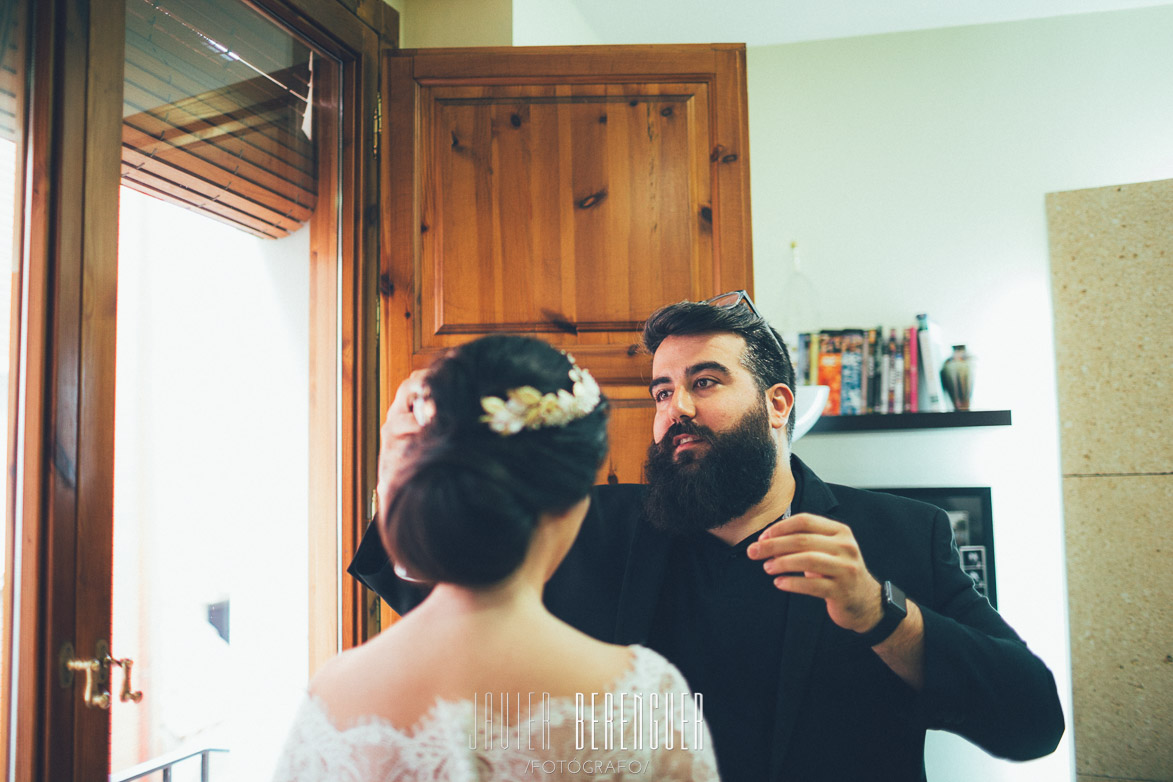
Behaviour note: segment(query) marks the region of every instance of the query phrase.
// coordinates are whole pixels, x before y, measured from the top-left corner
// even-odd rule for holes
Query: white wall
[[[928,311],[953,341],[964,342],[979,358],[974,407],[1013,410],[1011,428],[809,437],[794,450],[829,480],[868,486],[992,486],[1000,611],[1056,673],[1070,725],[1070,675],[1048,248],[1043,200],[1045,192],[1173,177],[1173,7],[1132,11],[748,49],[748,63],[756,299],[767,316],[785,319],[790,240],[797,239],[820,305],[808,328],[911,324],[916,312]],[[1023,766],[995,761],[948,734],[930,735],[930,780],[1057,780],[1074,778],[1069,732],[1057,754]]]
[[[508,46],[512,44],[512,21],[513,13],[511,0],[401,0],[392,4],[401,12],[402,48],[460,47],[467,46]]]
[[[581,12],[571,0],[513,0],[513,46],[542,46],[599,44],[604,43],[591,27]]]
[[[481,0],[384,0],[400,14],[401,48],[412,48],[471,46],[539,46],[596,44],[603,43],[571,0],[495,0],[487,3]]]

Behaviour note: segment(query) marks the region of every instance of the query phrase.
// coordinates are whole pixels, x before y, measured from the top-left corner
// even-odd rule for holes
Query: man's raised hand
[[[421,369],[413,372],[399,385],[380,431],[380,450],[378,462],[378,478],[377,489],[379,500],[380,518],[387,506],[389,487],[408,443],[422,428],[412,408],[422,397],[426,389],[424,382],[427,370]]]
[[[879,582],[867,570],[858,545],[850,528],[839,522],[812,514],[800,513],[770,525],[748,549],[749,558],[763,561],[764,571],[774,577],[775,586],[784,591],[814,596],[825,600],[830,618],[840,627],[857,632],[865,632],[875,626],[882,617]]]

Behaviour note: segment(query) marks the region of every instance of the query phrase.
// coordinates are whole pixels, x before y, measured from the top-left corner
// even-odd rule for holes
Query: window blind
[[[17,121],[17,96],[20,92],[18,81],[22,69],[19,61],[23,54],[22,28],[16,2],[0,2],[0,139],[15,141],[18,137],[16,125]],[[11,183],[3,183],[6,188]]]
[[[313,213],[317,196],[316,149],[312,139],[313,67],[313,53],[285,32],[236,0],[128,0],[122,142],[122,176],[124,185],[206,214],[258,236],[276,238],[296,231]]]

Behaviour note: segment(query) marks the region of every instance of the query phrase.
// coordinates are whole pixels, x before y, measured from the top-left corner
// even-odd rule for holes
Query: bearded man
[[[1053,676],[980,594],[960,567],[947,516],[940,509],[910,500],[824,483],[790,451],[795,378],[785,346],[742,290],[707,302],[681,302],[656,311],[645,324],[643,342],[654,358],[650,392],[657,408],[646,466],[647,486],[600,486],[575,545],[547,585],[545,600],[552,613],[606,642],[648,645],[676,664],[703,702],[722,777],[728,781],[854,782],[858,780],[924,781],[925,730],[951,730],[997,756],[1020,761],[1051,753],[1062,735],[1064,723]],[[368,533],[349,570],[402,614],[420,600],[419,593],[394,575],[377,538]],[[380,471],[392,469],[396,452],[415,430],[408,403],[415,376],[402,386],[384,424]]]

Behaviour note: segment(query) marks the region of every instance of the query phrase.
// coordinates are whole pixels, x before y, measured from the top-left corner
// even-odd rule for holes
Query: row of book
[[[936,327],[925,315],[917,315],[917,325],[904,328],[851,328],[798,334],[794,354],[795,371],[800,384],[825,385],[831,388],[823,415],[895,414],[909,412],[945,412],[947,407],[940,380],[940,370],[945,358]]]

